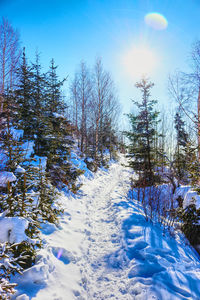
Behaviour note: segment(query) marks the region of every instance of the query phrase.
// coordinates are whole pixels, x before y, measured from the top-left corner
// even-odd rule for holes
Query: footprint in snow
[[[134,266],[131,270],[128,275],[128,278],[139,277],[145,277],[143,278],[153,277],[154,274],[162,272],[166,269],[163,267],[158,263],[148,263],[146,262],[145,264],[141,263]]]
[[[75,262],[75,258],[73,256],[70,252],[63,248],[57,247],[52,247],[52,252],[56,258],[63,262],[65,264],[69,264],[71,262]]]
[[[84,231],[87,236],[90,236],[91,234],[91,232],[89,230],[85,229]]]
[[[52,234],[52,233],[58,229],[58,227],[54,224],[50,223],[46,223],[41,225],[41,230],[43,234],[48,235]]]

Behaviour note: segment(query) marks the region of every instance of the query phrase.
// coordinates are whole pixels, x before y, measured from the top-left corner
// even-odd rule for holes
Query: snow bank
[[[88,178],[92,179],[94,176],[92,172],[87,168],[87,164],[84,162],[84,158],[82,159],[74,152],[72,151],[69,159],[70,159],[71,162],[75,167],[84,171],[84,173],[81,177],[80,175],[78,179],[80,181],[84,181],[85,177]]]
[[[173,189],[172,185],[166,184],[162,184],[155,188],[150,187],[146,187],[144,191],[145,198],[145,201],[148,200],[150,191],[153,198],[153,199],[157,199],[160,203],[159,205],[161,209],[163,205],[164,207],[168,206],[169,210],[171,208],[171,204],[173,201],[173,208],[176,208],[178,205],[177,199],[180,195],[184,200],[184,207],[185,207],[191,203],[192,197],[196,198],[196,203],[199,203],[200,206],[200,198],[197,194],[197,192],[191,191],[191,186],[181,186],[177,187],[174,194],[173,193]],[[138,200],[138,191],[135,187],[135,189],[129,191],[129,197]],[[140,197],[142,197],[144,192],[140,192]]]
[[[128,268],[127,277],[131,286],[131,292],[135,300],[136,299],[200,299],[200,288],[199,284],[200,276],[200,263],[198,254],[184,242],[184,238],[182,234],[176,234],[173,236],[167,232],[164,233],[161,227],[146,221],[142,208],[135,200],[132,202],[123,202],[119,203],[120,210],[123,220],[122,226],[123,236],[123,247],[118,251],[111,255],[116,266],[116,258],[119,266],[123,266],[124,262],[126,263]],[[128,263],[125,261],[128,257]]]

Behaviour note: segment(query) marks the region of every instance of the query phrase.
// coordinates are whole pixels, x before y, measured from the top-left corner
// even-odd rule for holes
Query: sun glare
[[[122,64],[125,72],[130,76],[134,78],[136,77],[136,78],[140,77],[144,75],[151,75],[155,68],[157,63],[157,61],[156,57],[152,51],[146,47],[133,47],[133,48],[124,53],[122,57]]]

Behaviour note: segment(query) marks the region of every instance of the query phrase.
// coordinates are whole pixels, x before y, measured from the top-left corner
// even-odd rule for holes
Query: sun
[[[123,53],[122,58],[121,60],[124,71],[130,76],[136,78],[140,77],[144,75],[151,75],[155,69],[157,64],[157,59],[155,54],[148,47],[142,46],[138,46],[140,47],[133,47]]]

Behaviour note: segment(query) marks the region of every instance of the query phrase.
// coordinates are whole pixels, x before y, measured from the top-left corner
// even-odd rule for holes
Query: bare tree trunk
[[[0,25],[0,94],[3,95],[5,91],[6,87],[11,88],[13,84],[14,74],[15,71],[19,62],[19,60],[21,52],[19,46],[19,36],[17,32],[13,28],[9,22],[4,17],[1,24]],[[3,102],[1,98],[0,107],[0,112],[4,111],[3,110]]]
[[[96,121],[95,139],[95,160],[97,160],[97,155],[99,148],[99,127],[100,117],[101,107],[101,103],[100,90],[98,87],[98,109]],[[99,83],[98,84],[99,86]]]
[[[110,134],[106,134],[104,130],[105,122],[106,118],[112,120],[112,124],[110,126],[114,124],[115,116],[116,112],[118,109],[118,104],[117,99],[115,96],[115,89],[111,78],[109,73],[104,70],[101,58],[97,58],[94,68],[93,75],[93,102],[95,118],[95,160],[97,160],[99,150],[101,155],[101,160],[103,160],[103,150],[104,146],[103,143],[103,139],[110,138]]]
[[[198,112],[198,159],[200,163],[200,88],[199,86],[198,98],[198,102],[197,106]]]
[[[83,90],[82,105],[82,113],[81,128],[81,151],[82,153],[84,149],[83,148],[84,142],[85,128],[84,130],[85,124],[85,103],[84,96],[84,92]]]
[[[2,96],[4,94],[5,84],[5,59],[6,43],[6,39],[5,32],[4,30],[3,37],[2,53],[2,79],[1,88],[1,92]],[[1,100],[0,112],[3,112],[3,96]]]
[[[83,153],[86,149],[87,151],[88,140],[87,136],[88,126],[88,112],[89,100],[91,96],[91,92],[90,75],[88,70],[84,62],[82,62],[80,66],[80,71],[78,74],[78,84],[79,88],[78,89],[78,96],[80,108],[81,120],[80,130],[81,138],[81,143],[80,148]]]

